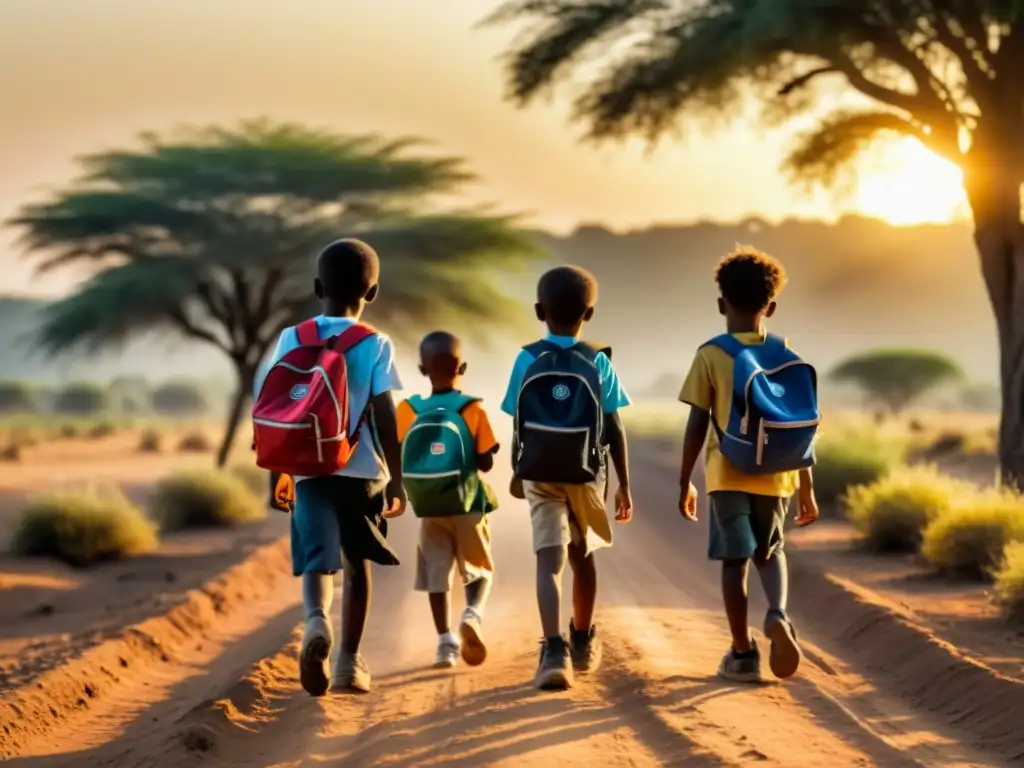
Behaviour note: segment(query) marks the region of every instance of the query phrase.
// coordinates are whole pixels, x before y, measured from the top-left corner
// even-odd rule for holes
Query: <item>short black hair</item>
[[[448,356],[454,358],[462,357],[461,340],[453,334],[446,331],[435,331],[428,334],[422,339],[419,350],[422,363],[426,363],[430,358],[441,356]]]
[[[588,309],[593,307],[597,302],[598,284],[594,275],[587,270],[577,266],[565,265],[551,269],[540,278],[537,288],[537,300],[543,309],[546,320],[559,325],[569,325],[580,322]]]
[[[715,272],[715,278],[722,296],[733,308],[742,312],[761,312],[775,299],[785,286],[786,280],[786,273],[780,262],[758,249],[748,246],[739,246],[719,262]]]
[[[373,286],[379,282],[379,257],[371,246],[357,239],[340,239],[329,244],[320,251],[317,258],[317,273],[326,297],[342,306],[353,306],[365,297]]]

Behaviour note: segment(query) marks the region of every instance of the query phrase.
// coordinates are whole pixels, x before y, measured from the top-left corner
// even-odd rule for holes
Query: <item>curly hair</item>
[[[784,287],[787,279],[785,271],[780,262],[763,252],[750,246],[739,246],[720,261],[715,272],[715,278],[722,296],[734,309],[744,312],[758,312],[763,310],[777,297]]]

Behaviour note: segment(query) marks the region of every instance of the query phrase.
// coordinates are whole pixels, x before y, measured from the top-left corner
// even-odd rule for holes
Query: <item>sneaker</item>
[[[448,637],[440,637],[433,667],[441,669],[446,668],[452,668],[456,666],[459,655],[460,647],[448,634]]]
[[[596,635],[596,630],[593,624],[587,632],[580,632],[576,630],[571,620],[569,630],[569,650],[573,668],[575,672],[584,673],[595,671],[601,662],[602,646],[600,639]]]
[[[461,654],[464,661],[471,666],[478,666],[486,660],[487,650],[482,637],[481,616],[475,609],[468,607],[463,612],[459,628],[459,634],[461,641]]]
[[[538,667],[535,678],[534,684],[536,688],[544,690],[565,690],[573,685],[573,671],[569,656],[567,642],[561,637],[547,638],[542,643]]]
[[[802,653],[797,641],[796,632],[791,622],[782,610],[772,610],[767,613],[764,623],[763,632],[770,642],[770,650],[769,663],[772,673],[779,679],[786,679],[796,673],[802,658]]]
[[[327,672],[327,665],[332,643],[332,633],[328,619],[321,615],[314,615],[307,619],[301,646],[299,665],[301,686],[312,696],[322,696],[329,690],[329,680]]]
[[[761,682],[760,655],[756,643],[752,643],[752,652],[740,655],[733,648],[724,656],[718,669],[718,676],[729,681],[745,683],[752,683]]]
[[[371,675],[368,665],[360,653],[341,653],[338,659],[338,665],[333,678],[331,687],[335,690],[368,693],[371,688]]]

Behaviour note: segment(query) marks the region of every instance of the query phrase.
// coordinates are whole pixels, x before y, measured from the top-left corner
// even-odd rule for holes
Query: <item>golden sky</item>
[[[74,155],[128,142],[142,129],[164,129],[183,122],[226,122],[259,115],[329,126],[340,131],[416,135],[431,138],[441,150],[466,156],[483,178],[471,195],[531,214],[531,223],[565,230],[581,220],[622,227],[705,218],[734,219],[755,213],[773,220],[792,214],[831,217],[838,211],[828,196],[801,197],[776,170],[789,138],[785,132],[763,133],[747,122],[709,135],[669,140],[653,153],[640,144],[594,147],[577,144],[578,128],[566,124],[564,103],[542,104],[522,112],[503,102],[498,56],[511,31],[472,28],[497,2],[483,0],[0,0],[0,218],[6,218],[20,203],[72,177]],[[945,196],[896,213],[894,219],[944,218],[956,200],[956,172],[911,146],[889,157],[853,205],[874,214],[890,213],[920,185],[902,183],[893,163],[924,169],[928,188],[945,185]],[[30,266],[18,260],[10,233],[0,234],[0,261],[8,278],[5,291],[54,291],[67,286],[66,278],[29,282]]]

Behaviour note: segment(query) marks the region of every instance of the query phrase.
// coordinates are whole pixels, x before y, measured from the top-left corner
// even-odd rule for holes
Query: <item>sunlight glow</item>
[[[916,140],[907,138],[880,146],[877,151],[872,151],[862,166],[855,194],[855,208],[866,215],[880,218],[894,225],[910,225],[924,223],[946,223],[966,216],[966,201],[962,186],[962,172],[955,165],[933,153]]]

